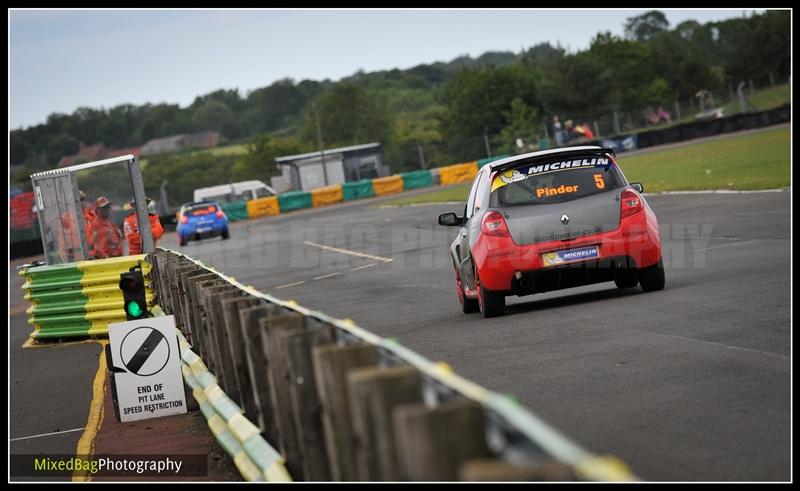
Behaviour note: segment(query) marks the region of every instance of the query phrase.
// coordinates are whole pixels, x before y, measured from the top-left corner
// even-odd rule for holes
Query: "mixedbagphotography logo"
[[[70,476],[77,475],[130,477],[139,476],[207,476],[208,456],[204,454],[192,455],[105,455],[87,456],[65,455],[43,455],[23,454],[21,455],[11,455],[10,476],[15,477]]]

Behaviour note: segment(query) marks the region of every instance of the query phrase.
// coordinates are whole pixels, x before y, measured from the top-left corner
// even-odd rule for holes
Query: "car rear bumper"
[[[511,294],[524,295],[614,280],[625,269],[647,267],[657,263],[661,255],[660,239],[657,221],[651,211],[647,208],[640,213],[623,219],[619,227],[612,231],[585,236],[569,241],[553,241],[521,246],[514,243],[511,237],[489,237],[482,234],[472,249],[472,256],[482,285],[486,290]],[[581,248],[595,245],[599,251],[597,257],[553,266],[545,266],[542,255],[546,253]]]
[[[199,240],[207,238],[217,237],[222,235],[227,226],[215,226],[213,227],[203,227],[178,229],[178,233],[187,240]]]

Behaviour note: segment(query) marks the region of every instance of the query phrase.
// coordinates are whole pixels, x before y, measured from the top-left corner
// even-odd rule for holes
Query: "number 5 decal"
[[[594,178],[595,184],[598,189],[603,189],[605,188],[605,184],[601,174],[593,174]]]

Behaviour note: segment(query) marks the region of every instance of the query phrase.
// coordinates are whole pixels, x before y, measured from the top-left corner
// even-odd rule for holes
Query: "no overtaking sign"
[[[120,420],[124,422],[185,413],[186,409],[185,395],[180,366],[179,351],[173,316],[164,316],[120,323],[109,324],[109,338],[115,373]]]

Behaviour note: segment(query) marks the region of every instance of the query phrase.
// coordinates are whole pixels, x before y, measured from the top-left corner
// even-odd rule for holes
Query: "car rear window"
[[[191,207],[186,210],[186,215],[191,216],[199,216],[211,214],[217,212],[217,206],[214,204],[203,204],[201,205],[196,205]]]
[[[492,180],[491,206],[504,206],[550,204],[564,202],[609,191],[625,185],[625,181],[616,165],[611,159],[595,157],[573,158],[566,160],[550,161],[527,164],[500,172]]]

